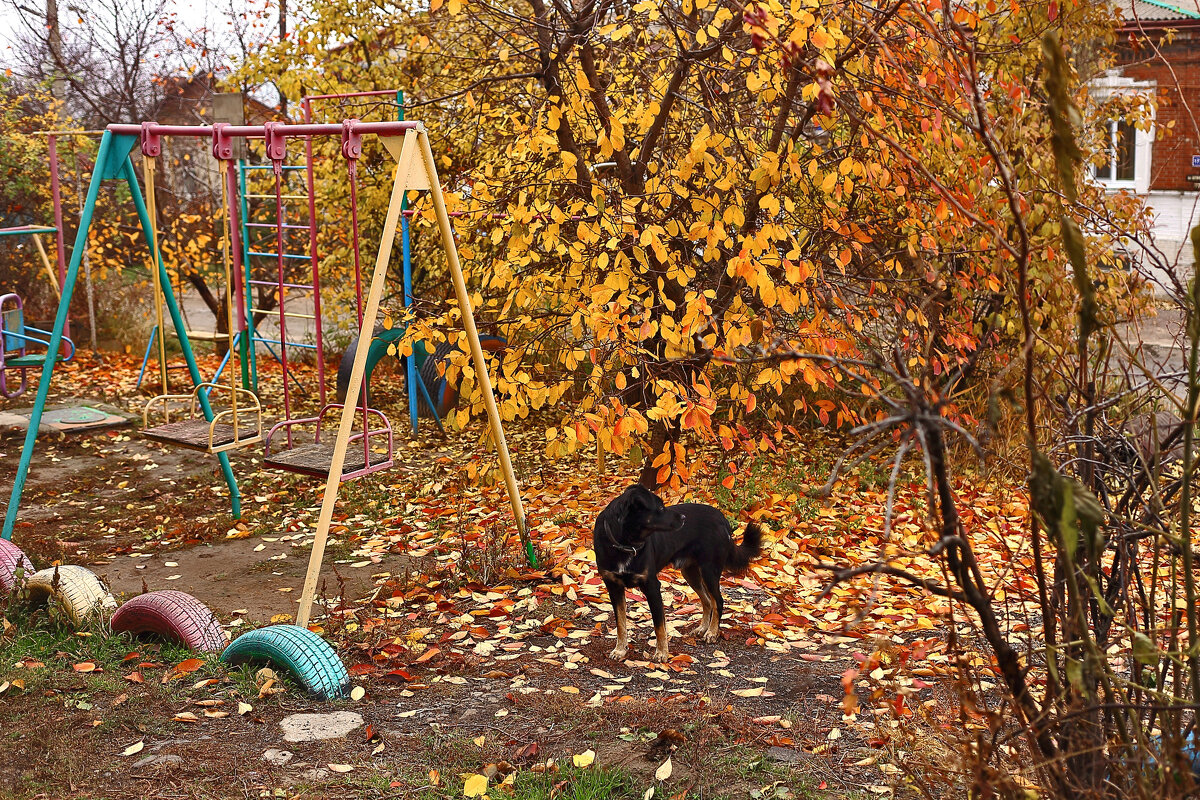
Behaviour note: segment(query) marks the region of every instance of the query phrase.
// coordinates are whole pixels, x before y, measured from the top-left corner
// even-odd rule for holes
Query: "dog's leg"
[[[613,581],[605,580],[606,585],[614,611],[617,636],[616,645],[609,655],[615,660],[624,660],[627,654],[628,644],[627,619],[625,589],[624,585]]]
[[[653,618],[656,641],[656,646],[653,656],[654,662],[666,662],[669,657],[665,614],[661,594],[661,587],[657,577],[652,577],[644,584],[643,589]]]
[[[693,563],[681,568],[681,572],[685,579],[696,593],[703,609],[703,615],[702,620],[693,631],[698,636],[703,636],[710,627],[713,604],[703,579],[700,568]]]
[[[713,565],[706,565],[701,569],[704,584],[709,595],[713,610],[710,625],[702,636],[702,640],[707,643],[713,643],[720,640],[719,626],[723,611],[723,598],[721,593],[720,584],[721,571]]]

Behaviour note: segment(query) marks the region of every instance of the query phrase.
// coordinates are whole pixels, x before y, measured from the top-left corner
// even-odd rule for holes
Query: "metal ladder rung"
[[[273,165],[243,165],[242,170],[272,170],[274,169]],[[304,166],[283,165],[280,169],[287,170],[305,170]]]
[[[286,288],[304,289],[312,291],[315,288],[309,284],[287,283],[281,284]],[[280,285],[277,281],[255,280],[250,280],[248,283],[252,285],[262,285],[266,286],[277,287]]]
[[[274,230],[277,226],[273,223],[258,223],[248,222],[245,223],[246,227],[269,228]],[[277,227],[281,227],[285,229],[310,230],[310,225],[289,224],[285,223]]]
[[[248,193],[243,196],[249,199],[275,199],[277,195],[271,194]],[[309,199],[307,195],[284,194],[280,195],[280,199],[287,200],[307,200]]]
[[[252,256],[278,258],[280,254],[268,252],[250,251],[247,253]],[[281,255],[285,258],[300,260],[311,260],[311,255],[289,254],[285,253]]]
[[[316,319],[315,315],[304,314],[292,312],[284,312],[284,317],[290,317],[315,320]],[[261,313],[276,316],[278,316],[278,309],[271,310],[254,307],[249,310],[255,313]]]
[[[269,344],[273,344],[283,346],[296,347],[306,349],[316,350],[316,345],[289,341],[285,343],[280,340],[257,336],[253,336],[251,341]]]

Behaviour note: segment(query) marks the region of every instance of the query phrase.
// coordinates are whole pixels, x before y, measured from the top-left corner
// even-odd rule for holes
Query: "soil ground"
[[[633,597],[634,644],[627,662],[610,660],[609,611],[587,549],[594,514],[629,478],[615,471],[600,479],[591,464],[548,465],[538,457],[544,433],[511,432],[542,563],[532,570],[517,557],[501,490],[471,488],[462,475],[469,465],[486,468],[489,457],[475,430],[400,445],[397,468],[344,486],[321,577],[319,625],[365,693],[358,701],[314,702],[284,676],[273,686],[252,668],[228,669],[214,660],[179,674],[190,655],[174,646],[67,628],[52,610],[9,607],[0,659],[0,797],[433,797],[463,797],[463,777],[504,761],[519,768],[515,791],[548,797],[587,783],[570,758],[592,749],[597,769],[619,785],[595,797],[643,797],[648,787],[677,798],[854,797],[894,794],[898,758],[884,719],[843,715],[843,677],[891,634],[891,644],[920,642],[919,627],[904,624],[927,600],[911,596],[910,608],[817,606],[819,577],[794,566],[803,546],[784,538],[772,544],[771,568],[726,582],[727,613],[721,642],[707,646],[685,632],[699,618],[700,606],[676,572],[666,573],[673,660],[666,665],[644,661],[650,626],[644,603]],[[243,519],[232,520],[214,459],[148,442],[129,429],[78,437],[41,437],[13,539],[42,567],[54,563],[88,564],[121,600],[147,589],[177,589],[197,595],[235,635],[249,627],[292,619],[307,561],[321,481],[263,471],[258,452],[233,455],[243,494]],[[306,744],[283,743],[279,722],[290,713],[359,712],[365,723],[345,738]],[[130,389],[132,366],[121,361],[101,383],[82,364],[67,383],[77,393],[132,408],[142,401]],[[0,486],[10,488],[21,439],[0,436]],[[793,497],[790,513],[823,525],[827,513]],[[272,747],[295,754],[285,766],[274,766],[261,758]],[[937,684],[926,684],[911,697],[936,706]],[[559,760],[554,781],[533,771],[549,757]],[[839,552],[840,541],[817,538],[816,551]],[[749,495],[725,500],[755,514]],[[669,756],[674,767],[662,782],[654,776]],[[866,615],[867,626],[851,631],[844,623]]]

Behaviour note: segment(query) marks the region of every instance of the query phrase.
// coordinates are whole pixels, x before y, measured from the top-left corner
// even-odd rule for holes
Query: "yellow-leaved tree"
[[[641,462],[641,482],[652,486],[689,480],[689,441],[720,439],[727,450],[773,447],[796,416],[810,414],[829,426],[859,423],[878,410],[858,404],[826,357],[885,359],[943,386],[946,413],[971,421],[997,392],[1020,380],[1007,367],[1019,344],[1017,263],[1027,266],[1039,326],[1068,325],[1071,300],[1064,281],[1049,173],[1048,126],[1034,91],[1042,32],[1068,23],[1091,43],[1102,43],[1111,23],[1098,6],[1051,2],[949,5],[937,0],[872,4],[773,0],[743,5],[735,0],[444,2],[359,4],[336,0],[307,5],[295,35],[243,63],[236,81],[273,81],[294,100],[306,93],[403,88],[409,116],[429,126],[480,314],[512,342],[495,377],[507,420],[548,409],[547,451],[561,456],[594,446]],[[457,330],[455,307],[432,244],[428,215],[417,215],[415,240],[422,278],[416,293],[431,301],[411,338]],[[331,183],[329,208],[344,200],[344,183]],[[464,356],[455,365],[472,391],[471,369]],[[370,242],[382,214],[364,213]],[[1091,54],[1079,69],[1101,69],[1104,57]],[[482,410],[477,396],[462,416]]]

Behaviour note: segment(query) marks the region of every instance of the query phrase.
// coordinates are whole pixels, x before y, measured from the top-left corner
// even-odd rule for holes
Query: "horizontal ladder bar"
[[[313,315],[291,312],[284,312],[284,317],[290,317],[314,320],[317,318]],[[251,308],[250,310],[255,313],[262,313],[268,315],[278,316],[278,309],[269,310],[260,308]]]
[[[268,252],[249,251],[248,255],[253,256],[279,258],[280,254]],[[285,253],[281,255],[286,258],[301,260],[311,260],[311,255],[289,254]]]
[[[271,165],[244,165],[240,168],[244,170],[272,170],[275,168]],[[304,166],[284,165],[280,167],[283,170],[303,170],[307,168]]]
[[[259,285],[276,287],[280,285],[278,281],[252,280],[247,282],[253,285]],[[309,284],[285,283],[281,284],[287,288],[291,288],[313,290],[314,286]]]
[[[277,226],[275,223],[258,223],[249,222],[245,223],[246,227],[268,228],[273,229],[280,227],[284,229],[310,230],[311,226],[309,225],[303,225],[282,223]]]
[[[243,196],[250,199],[276,199],[276,195],[270,194],[247,193]],[[282,194],[279,199],[288,200],[309,200],[307,195]]]
[[[0,229],[0,236],[33,234],[52,233],[57,233],[57,228],[53,227],[21,226],[16,227]]]
[[[252,336],[252,341],[254,342],[284,346],[299,347],[299,348],[316,350],[316,346],[312,344],[308,344],[296,342],[283,342],[277,339],[273,339],[259,336]]]

